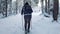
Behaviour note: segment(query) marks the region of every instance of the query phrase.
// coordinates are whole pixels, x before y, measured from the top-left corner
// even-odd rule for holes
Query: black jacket
[[[22,9],[21,13],[22,15],[25,14],[31,14],[33,11],[30,5],[28,4],[29,5],[25,4]]]

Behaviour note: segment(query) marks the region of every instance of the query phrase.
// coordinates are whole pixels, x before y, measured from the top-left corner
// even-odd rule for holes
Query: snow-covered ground
[[[49,18],[44,16],[41,11],[41,7],[34,7],[32,8],[34,12],[33,11],[31,23],[31,27],[30,31],[31,29],[30,34],[60,34],[60,17],[58,18],[58,22],[52,22],[53,19],[51,15]],[[8,17],[0,19],[0,34],[25,34],[24,31],[24,20],[22,15],[21,14],[17,14],[17,15],[8,16]],[[0,18],[3,17],[1,13],[0,15]],[[15,1],[17,0],[12,0]],[[39,6],[41,6],[40,4]],[[59,0],[59,2],[60,2],[60,1]]]
[[[60,34],[60,24],[59,25],[60,22],[59,20],[59,23],[55,22],[52,22],[52,17],[49,18],[45,17],[44,16],[37,13],[33,13],[32,17],[31,26],[31,30],[30,34]],[[25,20],[22,21],[23,16],[22,18],[21,14],[16,14],[18,15],[13,15],[3,19],[0,19],[0,34],[24,34],[24,31],[23,26],[24,22],[23,21]],[[37,14],[39,15],[36,15]]]

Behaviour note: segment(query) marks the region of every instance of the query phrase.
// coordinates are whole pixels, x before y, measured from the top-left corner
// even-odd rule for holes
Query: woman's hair
[[[29,5],[27,1],[24,5]]]

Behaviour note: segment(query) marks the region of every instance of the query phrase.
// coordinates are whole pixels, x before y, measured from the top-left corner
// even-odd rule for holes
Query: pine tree
[[[7,0],[5,1],[6,3],[6,13],[5,17],[7,17]]]
[[[50,0],[48,0],[48,14],[50,14],[50,8],[49,10],[50,6]]]
[[[41,5],[42,13],[44,13],[43,8],[43,1],[45,0],[41,0]]]
[[[53,20],[56,20],[57,22],[58,17],[59,5],[59,0],[54,0],[54,4],[53,11]]]
[[[48,8],[47,4],[47,0],[45,0],[45,11],[47,14],[47,6]]]

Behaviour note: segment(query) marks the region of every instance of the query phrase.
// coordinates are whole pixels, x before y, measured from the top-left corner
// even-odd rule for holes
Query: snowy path
[[[29,34],[60,34],[60,24],[59,24],[55,22],[52,23],[51,20],[52,22],[52,18],[47,18],[42,15],[37,15],[39,14],[35,15],[33,13],[32,18],[31,26],[32,24],[31,33]],[[13,16],[6,17],[8,18],[0,19],[0,34],[24,34],[24,32],[22,28],[22,18],[20,14]]]

